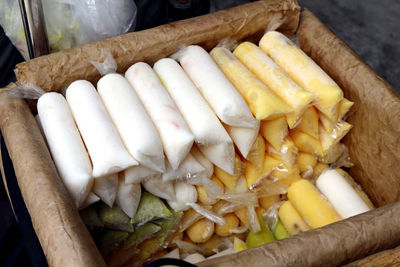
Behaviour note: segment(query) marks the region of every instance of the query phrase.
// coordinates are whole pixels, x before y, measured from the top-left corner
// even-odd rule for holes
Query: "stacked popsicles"
[[[249,42],[241,43],[233,52],[223,47],[216,47],[209,53],[199,46],[187,46],[171,58],[160,59],[152,67],[142,62],[136,63],[127,70],[124,76],[114,73],[103,76],[97,84],[97,89],[88,81],[75,81],[66,89],[66,96],[56,93],[46,93],[38,100],[38,114],[42,128],[60,176],[101,250],[110,262],[124,263],[133,258],[143,260],[150,257],[154,258],[178,248],[178,254],[193,262],[214,254],[221,255],[256,246],[328,224],[367,211],[373,207],[365,193],[340,167],[349,167],[347,149],[340,141],[352,127],[344,120],[353,103],[343,97],[343,91],[318,65],[282,34],[272,31],[265,34],[258,46]]]

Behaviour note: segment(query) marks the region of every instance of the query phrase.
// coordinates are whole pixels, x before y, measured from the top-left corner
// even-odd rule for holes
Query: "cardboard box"
[[[349,120],[355,127],[343,141],[349,146],[352,159],[355,164],[350,173],[368,194],[378,209],[346,220],[259,247],[228,256],[208,260],[200,266],[224,266],[241,265],[254,266],[277,265],[335,265],[356,260],[384,249],[392,248],[400,244],[400,201],[400,155],[397,151],[400,147],[400,102],[392,87],[383,80],[352,51],[307,10],[303,11],[300,19],[300,8],[295,0],[266,0],[240,6],[227,10],[101,41],[31,60],[17,65],[16,72],[18,83],[33,83],[48,91],[59,91],[76,79],[86,79],[96,83],[100,76],[88,60],[103,60],[102,48],[110,49],[118,64],[118,71],[123,72],[135,62],[145,61],[151,64],[160,58],[170,55],[182,45],[199,44],[209,50],[225,37],[231,37],[237,40],[259,40],[270,21],[274,19],[286,19],[279,30],[290,36],[298,29],[297,33],[301,48],[313,58],[343,89],[346,97],[355,102],[352,115]],[[25,100],[11,99],[0,93],[0,126],[13,164],[20,188],[34,227],[50,266],[105,266],[104,262],[61,181],[32,113]]]

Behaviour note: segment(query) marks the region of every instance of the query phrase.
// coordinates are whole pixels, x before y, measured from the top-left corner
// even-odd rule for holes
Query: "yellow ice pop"
[[[320,141],[323,154],[324,155],[326,155],[330,150],[334,148],[337,143],[349,132],[352,127],[352,125],[344,121],[340,122],[337,123],[337,124],[330,134],[327,133],[321,125],[320,128]]]
[[[319,140],[301,131],[293,131],[295,132],[291,133],[291,137],[296,146],[299,150],[299,151],[304,152],[310,153],[318,156],[322,156],[323,152],[321,144]]]
[[[299,212],[305,221],[312,229],[325,226],[326,225],[341,220],[341,218],[329,202],[318,190],[309,180],[301,179],[290,186],[288,190],[288,197],[289,201],[293,204],[294,208]]]
[[[334,121],[331,120],[323,114],[321,113],[319,114],[319,118],[322,125],[327,133],[330,134],[335,127],[338,121],[340,121],[344,119],[346,114],[348,113],[350,109],[354,104],[355,103],[345,98],[339,103],[338,115],[337,119]]]
[[[283,224],[290,235],[295,235],[301,232],[302,232],[306,231],[311,229],[310,228],[304,221],[298,212],[293,206],[290,201],[286,201],[280,206],[278,214],[280,219],[282,223]]]
[[[331,120],[335,120],[337,116],[339,102],[343,99],[343,93],[340,87],[309,57],[298,47],[284,35],[275,31],[269,31],[264,35],[259,44],[262,50],[268,54],[294,81],[307,91],[313,92],[316,95],[315,106]]]
[[[283,144],[285,139],[288,134],[288,126],[287,122],[284,117],[283,117],[272,120],[263,121],[261,122],[260,131],[261,133],[264,137],[272,146],[272,147],[278,151],[281,149],[282,144]]]
[[[237,59],[234,56],[229,50],[223,47],[215,47],[210,53],[211,56],[222,71],[243,97],[249,106],[250,110],[256,118],[260,120],[276,118],[288,113],[293,112],[293,108],[288,105],[277,96],[252,73]]]
[[[277,95],[286,103],[293,108],[294,112],[285,115],[289,128],[294,128],[300,120],[303,113],[315,96],[314,93],[305,90],[298,85],[269,57],[256,45],[250,42],[244,42],[234,49],[233,54],[252,72]]]
[[[318,139],[319,137],[319,125],[318,120],[319,122],[319,117],[317,112],[314,107],[309,107],[304,113],[301,121],[297,127],[295,129],[303,132],[313,137]]]

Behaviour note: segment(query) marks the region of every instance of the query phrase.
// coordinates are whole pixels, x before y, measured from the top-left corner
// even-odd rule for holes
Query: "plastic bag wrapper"
[[[255,207],[253,206],[248,206],[247,209],[249,221],[249,227],[253,232],[257,232],[261,231],[261,227],[259,222],[257,214],[255,211]]]
[[[245,205],[241,203],[236,203],[228,202],[224,200],[220,200],[215,204],[213,205],[213,209],[216,213],[220,215],[224,215],[230,213],[231,213],[243,207]]]
[[[39,87],[33,84],[28,83],[26,84],[18,85],[5,93],[8,98],[15,98],[34,99],[39,99],[42,95],[46,93],[46,92]]]
[[[184,231],[192,225],[199,220],[203,218],[203,216],[195,211],[194,209],[190,209],[186,211],[185,211],[183,216],[180,222],[179,227],[179,231],[182,232]]]
[[[25,59],[29,59],[28,47],[27,46],[24,29],[19,5],[19,1],[13,0],[2,0],[0,3],[1,8],[0,9],[0,23],[4,29],[5,33],[14,45],[21,53]]]
[[[218,196],[218,198],[226,201],[232,203],[237,204],[241,204],[245,206],[251,206],[258,205],[258,197],[256,193],[250,192],[246,192],[242,193],[228,193]]]
[[[90,60],[89,62],[97,69],[102,76],[103,76],[110,73],[116,73],[118,67],[116,62],[110,51],[107,49],[103,49],[102,52],[105,56],[105,58],[103,62],[94,61]]]
[[[263,179],[259,185],[255,188],[253,190],[256,194],[258,198],[270,196],[275,195],[279,195],[286,194],[288,191],[289,186],[286,185],[278,182],[274,182],[266,179]]]
[[[175,191],[172,182],[166,182],[162,181],[162,179],[161,175],[156,175],[156,176],[148,178],[143,181],[142,182],[143,187],[149,192],[152,194],[164,199],[169,200],[174,200],[175,198]]]
[[[190,184],[185,181],[178,181],[174,183],[175,195],[175,199],[173,200],[169,200],[167,201],[169,205],[175,212],[184,211],[190,208],[190,204],[196,202],[198,197],[197,192],[195,186]]]
[[[279,214],[278,216],[279,209],[283,202],[284,201],[278,201],[270,206],[267,211],[263,214],[262,215],[263,218],[270,230],[273,231],[279,219]]]
[[[354,165],[351,160],[348,148],[347,147],[345,144],[339,143],[339,151],[340,151],[339,155],[334,162],[330,164],[330,167],[333,168],[339,168],[343,167],[348,168],[355,166]]]
[[[297,147],[295,145],[290,137],[286,138],[280,149],[280,151],[275,150],[272,146],[268,144],[266,147],[267,152],[271,155],[275,155],[275,157],[282,159],[282,161],[286,164],[290,166],[292,166],[295,164],[298,151]]]
[[[122,0],[118,1],[106,0],[41,0],[42,4],[47,36],[49,47],[51,52],[59,51],[73,47],[77,45],[97,41],[129,32],[135,28],[136,22],[137,9],[134,1],[130,0]],[[0,23],[4,28],[7,35],[13,43],[23,55],[25,59],[29,59],[29,55],[18,1],[12,0],[1,0],[0,19]]]
[[[188,205],[198,213],[200,214],[209,220],[222,226],[225,225],[226,221],[223,217],[219,215],[214,212],[203,207],[202,206],[195,203],[189,203]]]
[[[130,183],[139,183],[145,180],[150,179],[153,177],[161,175],[160,174],[160,173],[156,171],[146,167],[142,165],[137,165],[139,166],[134,166],[129,168],[124,171],[125,173],[125,183],[129,184]]]
[[[193,243],[181,240],[175,240],[174,242],[179,249],[185,254],[188,254],[199,253],[203,255],[204,253],[204,249],[201,247]]]
[[[229,230],[229,233],[232,234],[241,234],[246,232],[247,230],[248,232],[248,227],[244,226],[239,226],[239,227],[232,229]]]
[[[183,161],[176,170],[173,170],[173,169],[169,163],[167,165],[166,172],[162,174],[162,180],[165,181],[171,181],[187,179],[189,180],[192,178],[196,178],[196,177],[204,175],[206,169],[189,153]]]

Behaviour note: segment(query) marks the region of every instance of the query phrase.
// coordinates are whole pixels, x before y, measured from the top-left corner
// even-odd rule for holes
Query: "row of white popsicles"
[[[59,93],[47,93],[40,97],[38,103],[38,115],[52,155],[60,175],[78,208],[83,205],[92,187],[93,178],[102,182],[99,187],[116,186],[116,173],[126,170],[123,174],[125,183],[140,183],[142,178],[162,173],[164,182],[199,174],[207,178],[212,174],[212,163],[231,174],[234,172],[234,143],[245,158],[252,147],[259,130],[259,121],[253,117],[245,101],[219,69],[207,52],[199,46],[189,46],[180,54],[179,63],[169,58],[160,59],[154,66],[154,70],[146,63],[139,62],[130,67],[125,74],[125,78],[119,74],[107,74],[98,81],[97,90],[90,82],[82,80],[73,82],[66,90],[66,99]],[[194,141],[204,157],[193,157],[190,152]],[[191,169],[185,168],[185,160]],[[164,153],[168,159],[164,161]]]

